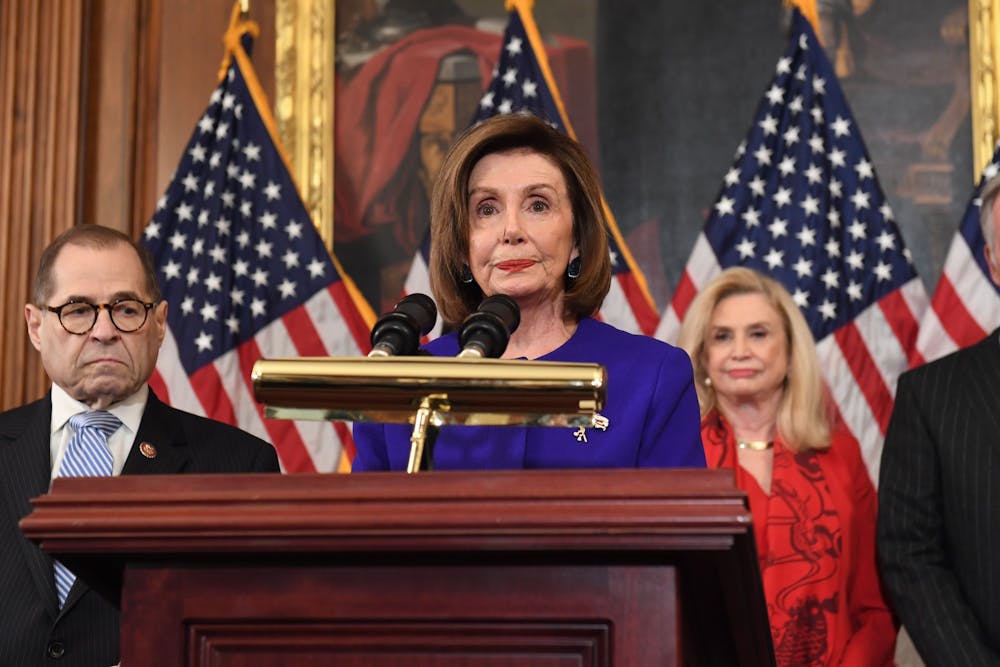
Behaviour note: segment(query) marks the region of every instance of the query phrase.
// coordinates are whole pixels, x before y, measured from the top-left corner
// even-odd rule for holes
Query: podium
[[[547,470],[329,475],[137,476],[55,479],[50,493],[34,500],[34,512],[21,521],[24,533],[73,569],[89,585],[120,604],[122,614],[121,655],[124,667],[412,666],[425,667],[743,665],[774,665],[774,660],[749,512],[744,494],[734,486],[731,470]]]

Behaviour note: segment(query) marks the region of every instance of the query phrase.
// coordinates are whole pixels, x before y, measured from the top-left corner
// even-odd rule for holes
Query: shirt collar
[[[134,434],[138,431],[148,398],[148,385],[144,383],[137,391],[123,400],[115,403],[106,410],[113,414]],[[52,412],[50,426],[50,433],[55,433],[61,430],[72,416],[80,413],[89,411],[90,407],[74,399],[60,386],[53,384],[51,391]]]

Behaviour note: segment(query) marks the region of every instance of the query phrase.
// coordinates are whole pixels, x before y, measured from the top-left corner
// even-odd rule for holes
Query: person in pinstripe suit
[[[900,618],[927,667],[942,665],[1000,665],[1000,402],[1000,328],[975,345],[901,375],[881,461],[877,540],[882,577]],[[995,177],[982,190],[981,222],[986,240],[986,258],[993,281],[1000,285],[1000,230],[994,221],[1000,207],[1000,177]]]
[[[93,409],[108,410],[122,423],[108,438],[113,474],[278,472],[279,466],[273,446],[238,429],[172,408],[159,401],[147,385],[165,332],[166,304],[161,300],[152,263],[142,247],[120,232],[90,224],[72,228],[54,241],[42,255],[32,302],[25,307],[28,334],[53,384],[50,392],[40,400],[0,414],[0,667],[108,667],[119,660],[119,613],[115,606],[77,578],[60,608],[55,588],[52,558],[23,536],[17,523],[31,511],[30,500],[47,492],[72,436],[69,416]],[[124,299],[147,305],[145,320],[140,309],[119,303]],[[85,304],[109,304],[93,310]]]

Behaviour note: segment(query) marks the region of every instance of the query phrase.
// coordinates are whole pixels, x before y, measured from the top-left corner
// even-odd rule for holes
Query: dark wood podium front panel
[[[125,476],[114,478],[59,478],[20,525],[25,534],[74,570],[80,580],[122,606],[123,667],[432,666],[487,665],[658,667],[681,664],[714,667],[774,667],[774,658],[747,502],[727,470],[575,470],[343,475]]]
[[[538,565],[466,567],[458,563],[437,566],[307,567],[290,570],[285,567],[127,569],[121,611],[129,626],[158,629],[162,642],[140,635],[123,636],[122,660],[125,665],[180,664],[204,667],[264,667],[324,665],[379,667],[393,665],[452,667],[479,665],[549,667],[677,664],[677,622],[675,574],[672,568]]]
[[[452,563],[436,566],[304,567],[292,570],[285,567],[187,568],[128,568],[121,608],[129,626],[156,630],[156,640],[144,633],[123,636],[122,659],[125,665],[184,665],[193,667],[382,666],[609,667],[613,665],[676,665],[677,624],[675,571],[671,568],[645,566],[461,565]]]

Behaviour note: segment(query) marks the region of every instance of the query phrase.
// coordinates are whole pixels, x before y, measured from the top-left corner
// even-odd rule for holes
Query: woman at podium
[[[678,342],[692,358],[702,418],[702,436],[708,466],[734,468],[738,486],[748,494],[776,657],[778,665],[892,665],[896,627],[880,589],[875,556],[876,494],[853,436],[831,417],[812,336],[805,319],[786,290],[778,282],[746,267],[724,270],[699,293],[686,314]]]
[[[594,318],[612,284],[608,225],[596,172],[579,144],[533,115],[510,114],[493,117],[469,129],[447,153],[432,192],[430,274],[432,291],[446,330],[458,327],[488,296],[506,295],[516,303],[521,318],[500,358],[601,363],[607,370],[607,402],[589,427],[442,426],[434,444],[433,467],[438,470],[481,469],[639,467],[705,467],[691,364],[684,351],[649,337],[628,334]],[[354,471],[407,469],[411,426],[356,423]],[[458,335],[455,331],[430,342],[425,351],[436,356],[456,356],[461,350]]]

